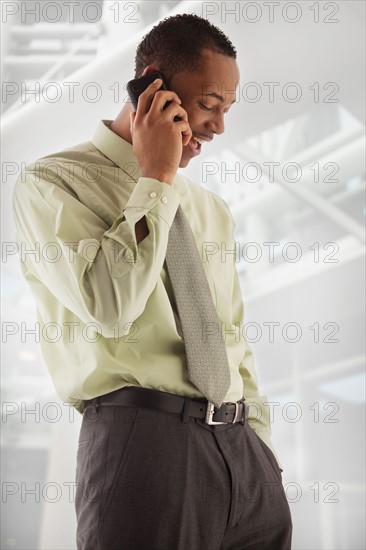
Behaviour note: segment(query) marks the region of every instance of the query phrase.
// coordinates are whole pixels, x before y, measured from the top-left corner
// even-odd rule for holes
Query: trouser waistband
[[[220,408],[216,408],[213,404],[206,399],[196,399],[151,389],[136,387],[125,387],[118,390],[89,400],[85,400],[85,408],[92,406],[97,408],[107,406],[117,406],[134,405],[156,409],[160,411],[181,415],[182,421],[187,421],[189,417],[204,419],[207,424],[227,424],[240,422],[244,424],[248,409],[245,405],[243,398],[236,402],[224,402]]]

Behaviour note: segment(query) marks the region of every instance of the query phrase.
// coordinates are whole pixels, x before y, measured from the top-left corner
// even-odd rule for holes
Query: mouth
[[[202,144],[207,141],[211,141],[212,138],[208,138],[208,137],[204,139],[199,137],[195,135],[194,134],[188,144],[191,150],[195,156],[200,154],[201,150]]]

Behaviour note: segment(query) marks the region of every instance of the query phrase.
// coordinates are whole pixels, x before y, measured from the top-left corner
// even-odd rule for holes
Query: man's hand
[[[141,176],[154,178],[171,185],[180,163],[183,146],[188,144],[192,136],[192,132],[189,125],[187,113],[181,106],[181,101],[175,92],[158,90],[162,83],[161,79],[157,79],[140,95],[136,112],[130,114],[131,126],[130,126],[134,152],[138,160],[141,171]],[[174,123],[174,116],[179,116],[181,120]],[[165,110],[163,108],[168,101],[172,101]]]

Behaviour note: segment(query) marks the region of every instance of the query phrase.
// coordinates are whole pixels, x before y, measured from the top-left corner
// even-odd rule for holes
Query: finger
[[[130,114],[130,132],[132,137],[133,131],[134,122],[136,114],[135,111],[132,111]]]
[[[160,90],[156,92],[154,97],[149,111],[153,114],[161,115],[167,102],[171,101],[179,105],[182,103],[179,97],[175,92],[171,91]]]
[[[188,121],[188,115],[184,108],[180,105],[173,101],[173,102],[169,104],[167,108],[162,112],[160,116],[165,119],[173,120],[175,116],[177,116],[183,121],[189,122]]]
[[[183,122],[176,122],[175,124],[176,126],[180,131],[182,135],[182,139],[183,145],[187,145],[192,137],[192,131],[189,125],[186,121],[181,121]]]
[[[142,113],[143,116],[145,114],[150,110],[151,102],[158,89],[162,86],[162,80],[159,78],[152,82],[140,95],[138,101],[136,113],[139,119]]]

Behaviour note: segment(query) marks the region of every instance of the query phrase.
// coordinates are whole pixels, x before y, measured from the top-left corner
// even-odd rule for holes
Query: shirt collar
[[[115,133],[109,128],[113,120],[101,120],[98,125],[94,136],[91,141],[97,149],[101,151],[104,155],[110,159],[132,178],[136,183],[141,176],[140,169],[136,156],[133,151],[132,145]]]

